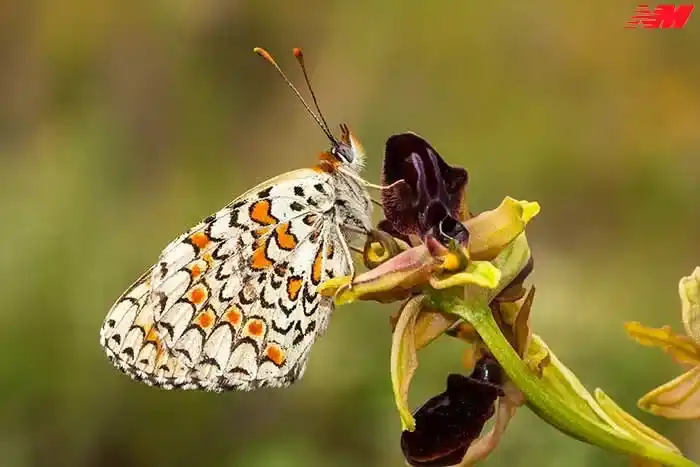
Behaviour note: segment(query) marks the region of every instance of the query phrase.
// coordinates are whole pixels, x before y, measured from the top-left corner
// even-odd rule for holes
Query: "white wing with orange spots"
[[[166,389],[245,390],[289,385],[303,374],[311,346],[326,326],[333,307],[332,300],[316,293],[318,285],[329,278],[350,273],[351,263],[342,226],[348,224],[369,228],[371,207],[365,191],[356,181],[341,174],[302,169],[270,180],[252,189],[169,244],[161,254],[159,261],[116,302],[108,314],[101,329],[101,343],[112,363],[134,379]]]

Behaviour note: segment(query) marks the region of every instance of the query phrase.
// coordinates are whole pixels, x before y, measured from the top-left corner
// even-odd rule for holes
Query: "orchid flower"
[[[534,263],[524,230],[540,210],[538,203],[505,197],[499,207],[472,216],[465,201],[467,170],[450,167],[426,140],[412,133],[405,133],[388,139],[382,179],[390,187],[381,192],[385,218],[368,237],[362,257],[369,270],[359,275],[334,278],[321,285],[321,294],[334,297],[339,305],[367,299],[382,303],[401,302],[400,310],[392,320],[391,380],[403,434],[400,441],[407,461],[412,466],[435,467],[451,465],[470,466],[485,458],[496,448],[508,424],[520,406],[525,405],[542,419],[571,437],[633,458],[637,465],[695,466],[669,441],[624,411],[599,388],[590,394],[574,374],[555,355],[541,337],[531,331],[529,323],[535,288],[523,286]],[[465,341],[465,362],[472,374],[448,376],[445,391],[411,412],[408,401],[411,380],[418,366],[417,352],[444,334]],[[485,435],[480,435],[486,420],[495,415],[494,427]]]
[[[683,374],[644,395],[638,402],[639,407],[657,415],[671,419],[700,419],[700,267],[696,267],[691,275],[682,278],[679,283],[679,292],[682,310],[682,319],[687,336],[673,333],[669,326],[654,328],[644,326],[637,322],[629,322],[625,324],[626,331],[642,345],[660,347],[680,364],[690,368]]]

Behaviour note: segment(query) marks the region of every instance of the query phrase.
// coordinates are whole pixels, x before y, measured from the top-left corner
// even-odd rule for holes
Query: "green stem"
[[[499,362],[512,382],[521,390],[534,410],[560,430],[576,438],[599,446],[610,451],[649,458],[669,466],[690,467],[699,466],[679,454],[647,443],[643,443],[612,428],[601,421],[592,419],[562,401],[555,392],[548,390],[540,378],[528,368],[502,334],[488,306],[477,304],[469,304],[459,298],[442,294],[432,299],[443,311],[457,315],[472,324],[491,352]]]

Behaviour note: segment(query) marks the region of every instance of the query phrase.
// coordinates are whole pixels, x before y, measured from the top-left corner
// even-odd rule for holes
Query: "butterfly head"
[[[340,125],[341,133],[340,139],[331,138],[331,144],[330,155],[334,157],[341,165],[349,167],[357,171],[361,170],[364,164],[364,157],[365,155],[364,148],[358,139],[351,132],[347,125]]]

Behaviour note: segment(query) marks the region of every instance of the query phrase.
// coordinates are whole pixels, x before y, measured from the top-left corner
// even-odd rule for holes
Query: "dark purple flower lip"
[[[440,225],[444,219],[448,219],[446,236],[466,242],[466,228],[459,229],[459,221],[462,217],[464,192],[468,179],[468,174],[465,169],[448,165],[434,148],[423,138],[413,133],[401,133],[390,137],[386,143],[385,155],[382,172],[382,185],[396,184],[390,188],[382,191],[382,200],[383,208],[388,224],[384,225],[388,233],[394,232],[404,236],[417,235],[422,238],[430,232],[440,240]]]
[[[470,377],[457,374],[450,374],[447,379],[447,388],[444,392],[430,399],[415,412],[416,426],[414,432],[404,431],[401,437],[401,446],[405,457],[410,465],[418,467],[440,467],[458,464],[462,459],[473,441],[479,437],[484,425],[494,414],[494,403],[497,398],[504,395],[501,385],[503,381],[503,375],[500,366],[492,356],[487,354],[478,361]]]

